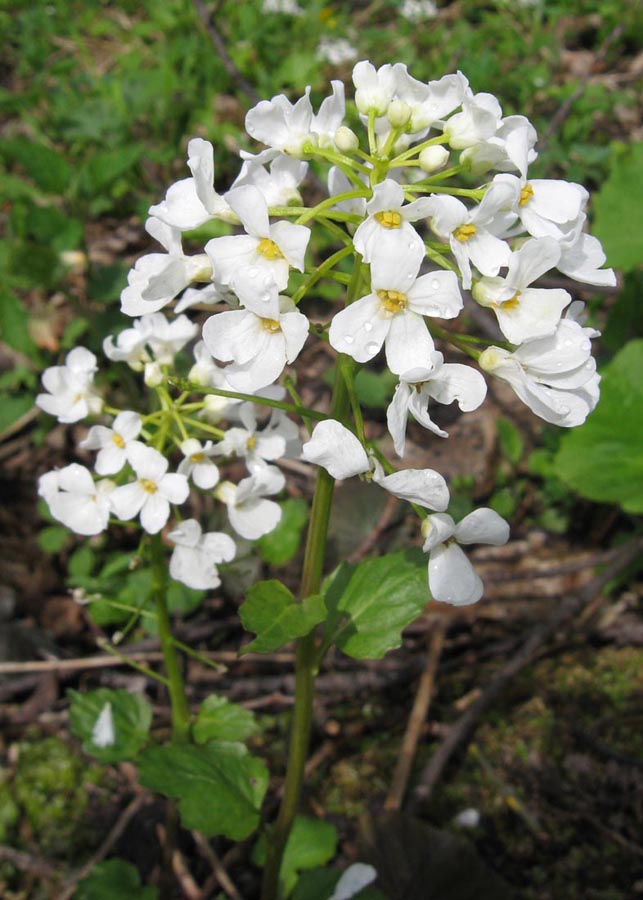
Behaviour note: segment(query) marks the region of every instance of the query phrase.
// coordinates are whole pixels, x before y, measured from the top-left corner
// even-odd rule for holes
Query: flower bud
[[[337,130],[334,137],[336,147],[340,152],[345,153],[353,152],[359,148],[359,140],[356,134],[349,127],[341,125]]]
[[[396,128],[403,128],[410,122],[412,111],[409,105],[405,102],[401,100],[394,100],[388,105],[387,112],[387,117],[392,126]]]
[[[163,381],[163,374],[162,369],[159,363],[155,361],[146,363],[144,373],[144,381],[147,387],[154,388],[160,385]]]
[[[436,145],[425,148],[419,155],[419,163],[422,170],[428,173],[434,172],[444,167],[449,158],[449,152],[445,147]]]

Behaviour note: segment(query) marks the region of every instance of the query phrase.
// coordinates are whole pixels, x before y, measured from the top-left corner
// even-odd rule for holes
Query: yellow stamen
[[[461,242],[466,242],[477,233],[477,227],[473,224],[464,224],[459,226],[454,230],[453,235],[455,239]]]
[[[402,312],[407,307],[408,298],[406,294],[392,290],[378,290],[376,293],[381,303],[388,312],[395,314]]]
[[[284,256],[277,244],[269,238],[263,238],[259,243],[257,247],[257,252],[266,259],[274,261],[275,260],[283,259]]]
[[[125,442],[119,434],[115,433],[112,436],[112,440],[115,445],[120,449],[125,448]]]
[[[381,211],[374,214],[376,221],[384,227],[390,229],[399,228],[402,223],[402,218],[399,212],[392,210],[387,210],[385,211]]]
[[[525,206],[530,200],[534,194],[534,191],[530,184],[526,183],[523,187],[520,192],[519,205],[521,207]]]
[[[519,299],[521,295],[521,291],[517,291],[511,298],[499,304],[500,308],[504,310],[513,310],[518,308],[520,304]]]
[[[263,328],[270,333],[275,333],[281,331],[280,325],[278,321],[270,318],[261,318],[261,323]]]
[[[255,436],[250,436],[247,441],[246,444],[246,448],[248,451],[252,451],[255,447],[257,443],[257,440]]]
[[[189,457],[190,462],[199,463],[203,462],[206,458],[205,454],[202,452],[197,452]]]
[[[150,494],[155,494],[158,488],[157,484],[153,481],[149,479],[139,479],[139,482],[144,491]]]

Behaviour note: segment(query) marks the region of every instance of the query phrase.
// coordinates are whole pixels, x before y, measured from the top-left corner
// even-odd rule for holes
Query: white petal
[[[261,498],[238,506],[228,506],[229,522],[237,533],[248,540],[254,540],[274,530],[281,518],[282,512],[281,507],[273,501]]]
[[[175,529],[168,533],[167,538],[178,545],[189,547],[194,547],[198,544],[202,534],[201,524],[196,519],[188,519],[179,523]]]
[[[399,457],[403,457],[405,446],[405,436],[410,395],[413,389],[403,382],[400,382],[396,388],[394,396],[387,410],[387,426],[390,434],[393,440],[395,450]]]
[[[107,701],[102,708],[92,730],[91,737],[92,743],[97,747],[102,748],[112,746],[115,742],[115,733],[113,716],[111,703]]]
[[[314,464],[323,466],[334,479],[344,479],[368,471],[370,467],[366,452],[357,437],[338,421],[330,419],[319,423],[315,426],[311,439],[303,445],[302,452],[304,459]]]
[[[437,271],[419,277],[408,293],[410,309],[421,315],[433,316],[443,318],[455,318],[463,308],[463,302],[459,287],[458,279],[454,272],[446,271]]]
[[[381,304],[376,294],[369,294],[357,300],[334,316],[329,331],[329,340],[332,347],[339,352],[349,355],[358,362],[365,362],[373,358],[380,350],[390,327],[391,319],[380,314]]]
[[[116,488],[110,495],[110,504],[117,518],[124,521],[128,521],[133,519],[137,516],[147,499],[148,495],[143,489],[137,481]]]
[[[303,273],[305,265],[305,254],[311,233],[310,229],[305,226],[283,221],[279,221],[270,227],[270,237],[277,245],[291,267]]]
[[[168,461],[159,451],[138,441],[132,441],[127,446],[127,457],[131,466],[139,478],[148,479],[157,483],[164,477],[168,467]]]
[[[481,598],[484,589],[483,584],[470,562],[460,547],[455,543],[448,546],[440,545],[431,551],[428,568],[429,576],[429,587],[432,595],[435,600],[458,606],[473,604]]]
[[[379,485],[391,493],[400,498],[427,508],[442,511],[446,510],[449,504],[449,493],[444,477],[432,469],[414,470],[400,471],[376,480]]]
[[[158,494],[173,504],[181,504],[186,500],[189,494],[189,486],[186,476],[178,473],[165,474],[158,484]]]
[[[455,527],[454,519],[448,513],[437,513],[427,517],[422,524],[422,535],[425,540],[423,545],[423,549],[426,553],[441,544],[453,535]]]
[[[168,520],[170,513],[170,506],[167,500],[157,492],[148,496],[141,510],[140,517],[141,524],[144,530],[150,534],[156,534],[161,530]]]
[[[430,334],[421,316],[409,310],[394,316],[390,321],[390,328],[385,341],[385,347],[387,363],[391,371],[398,375],[410,368],[420,367],[426,364],[435,348]]]
[[[480,543],[496,545],[505,544],[509,538],[510,531],[508,523],[493,510],[488,508],[480,508],[469,514],[459,522],[455,529],[455,536],[459,543],[466,544]]]

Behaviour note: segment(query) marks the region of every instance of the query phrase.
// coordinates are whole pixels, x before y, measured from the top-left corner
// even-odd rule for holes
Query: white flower
[[[333,166],[329,169],[328,176],[328,190],[329,196],[335,196],[339,194],[355,191],[355,187],[339,167]],[[365,215],[366,199],[361,197],[351,199],[342,201],[336,204],[336,208],[342,211],[355,214],[361,217]]]
[[[260,190],[268,207],[295,205],[301,205],[302,201],[298,188],[307,173],[308,166],[306,162],[281,155],[271,161],[269,172],[260,159],[242,150],[243,163],[239,174],[233,183],[231,188],[235,188],[249,184]]]
[[[145,229],[164,246],[168,253],[151,253],[140,258],[128,275],[128,286],[121,292],[121,311],[126,315],[134,317],[157,312],[169,303],[189,285],[195,282],[210,282],[212,275],[212,268],[209,258],[204,253],[193,257],[185,256],[182,249],[180,232],[157,218],[148,218]]]
[[[39,495],[45,499],[54,518],[76,533],[89,536],[98,534],[107,528],[110,514],[110,499],[115,485],[110,481],[104,480],[96,483],[88,469],[78,464],[72,464],[64,468],[47,473],[39,479]]]
[[[441,353],[435,350],[427,360],[425,367],[410,370],[402,373],[392,401],[387,410],[387,424],[397,453],[401,458],[404,454],[406,425],[408,412],[421,425],[437,435],[447,437],[447,432],[439,428],[432,420],[428,412],[428,405],[431,399],[447,405],[456,400],[461,411],[471,411],[479,407],[485,398],[487,389],[485,379],[476,369],[460,364],[445,364]]]
[[[79,445],[82,449],[98,450],[95,466],[95,471],[100,475],[107,475],[114,474],[120,471],[127,461],[127,445],[138,436],[142,427],[142,422],[139,414],[133,411],[123,411],[116,416],[112,428],[100,425],[92,426],[84,440]]]
[[[529,285],[555,266],[560,259],[561,249],[557,241],[550,237],[527,240],[517,251],[511,253],[506,277],[483,278],[474,285],[473,292],[474,299],[481,305],[492,308],[496,315],[501,331],[510,343],[517,344],[551,334],[555,331],[564,309],[572,300],[567,291],[560,289],[533,288]]]
[[[215,496],[226,504],[230,523],[237,533],[248,540],[254,540],[274,530],[281,518],[282,512],[278,503],[264,498],[280,492],[285,485],[285,477],[276,467],[265,465],[260,467],[256,467],[248,478],[244,479],[236,486],[230,482],[222,482],[216,487]]]
[[[297,17],[304,15],[304,11],[295,0],[263,0],[262,5],[262,11],[266,13],[276,13],[290,15]]]
[[[320,40],[316,50],[316,56],[318,60],[326,61],[332,65],[337,66],[353,60],[358,56],[359,52],[349,41],[343,38],[336,38],[322,37]]]
[[[35,402],[40,409],[56,417],[59,422],[69,424],[80,420],[91,414],[98,414],[102,407],[102,399],[96,394],[93,384],[93,377],[97,369],[95,355],[85,348],[76,346],[66,357],[64,365],[46,368],[40,380],[47,393],[37,395]]]
[[[115,745],[115,731],[112,707],[111,702],[106,702],[103,706],[92,729],[91,738],[92,743],[97,747],[102,748]]]
[[[355,64],[353,70],[352,77],[355,88],[355,103],[360,113],[367,115],[372,111],[377,116],[383,116],[394,96],[396,87],[394,69],[389,63],[377,69],[368,61],[363,60]]]
[[[393,257],[398,253],[407,250],[409,244],[421,246],[419,237],[416,231],[409,223],[425,217],[432,207],[428,198],[421,198],[404,206],[404,193],[402,187],[391,179],[386,179],[374,187],[372,197],[366,204],[367,217],[357,228],[353,240],[356,251],[361,254],[365,262],[369,263],[382,253],[386,253]]]
[[[269,100],[261,101],[247,113],[245,123],[246,130],[250,136],[274,149],[295,157],[302,157],[305,143],[316,143],[322,145],[332,145],[335,132],[342,123],[345,113],[344,86],[341,81],[331,81],[333,94],[322,102],[318,114],[314,115],[310,99],[310,87],[306,88],[305,94],[294,105],[283,95],[278,95]]]
[[[180,315],[170,322],[160,312],[144,318],[148,318],[147,342],[154,355],[155,361],[160,365],[171,365],[176,354],[191,340],[198,334],[198,325],[194,323],[185,315]]]
[[[215,589],[221,583],[216,565],[233,560],[236,554],[236,545],[228,535],[220,532],[210,532],[203,534],[199,522],[191,518],[180,523],[175,529],[168,533],[168,538],[176,545],[171,557],[169,569],[171,577],[191,588],[199,590]]]
[[[140,514],[141,524],[144,530],[151,534],[157,534],[166,523],[170,514],[170,504],[180,504],[186,501],[189,494],[188,478],[178,473],[167,474],[168,462],[158,451],[134,440],[128,447],[128,460],[137,477],[137,481],[115,488],[110,497],[112,507],[117,517],[122,520],[131,520]]]
[[[526,117],[517,115],[502,118],[494,135],[488,139],[465,149],[460,156],[460,163],[475,176],[479,175],[493,169],[500,171],[518,171],[523,179],[526,179],[528,165],[534,161],[538,155],[534,149],[537,138],[536,130]]]
[[[195,439],[188,439],[183,441],[180,448],[185,457],[179,465],[178,472],[187,478],[191,477],[195,485],[202,489],[211,489],[219,482],[219,470],[211,458],[217,451],[212,441],[206,441],[205,446]]]
[[[310,440],[302,445],[302,456],[306,461],[324,467],[334,479],[344,479],[370,470],[370,461],[361,443],[355,435],[339,422],[333,419],[328,419],[317,424],[314,429]]]
[[[399,373],[408,369],[424,366],[435,346],[422,316],[455,317],[463,306],[457,279],[453,272],[436,271],[417,278],[424,256],[424,245],[419,240],[402,245],[395,243],[396,254],[389,254],[385,245],[371,263],[371,293],[357,300],[335,315],[329,330],[329,341],[336,350],[349,355],[359,362],[365,362],[373,358],[385,343],[387,363],[392,372]]]
[[[570,234],[561,243],[561,256],[556,268],[563,273],[576,280],[594,285],[605,286],[616,286],[616,277],[612,268],[603,269],[606,258],[600,241],[595,237],[580,231]]]
[[[325,468],[334,479],[342,479],[372,471],[372,478],[375,483],[395,496],[430,509],[445,510],[449,502],[449,492],[444,478],[433,469],[403,470],[387,475],[377,460],[369,457],[358,438],[347,428],[336,420],[328,419],[316,425],[310,440],[303,445],[302,454],[307,461]]]
[[[236,390],[251,393],[274,382],[279,376],[287,363],[293,362],[303,347],[308,334],[308,320],[297,309],[289,298],[278,296],[275,284],[259,267],[248,267],[239,272],[234,281],[234,288],[245,308],[221,313],[208,318],[203,327],[203,339],[210,353],[218,360],[233,362],[225,370],[225,377]]]
[[[310,237],[310,229],[283,220],[270,225],[266,200],[258,188],[249,183],[231,190],[226,196],[248,234],[227,236],[211,239],[204,247],[212,263],[218,282],[227,285],[245,268],[259,268],[273,279],[279,291],[285,289],[288,283],[290,266],[303,272],[305,251]]]
[[[434,18],[438,13],[438,9],[433,0],[402,0],[399,10],[399,14],[408,21],[412,23],[417,23]]]
[[[518,198],[517,185],[497,180],[508,176],[496,176],[480,204],[471,211],[458,198],[447,195],[433,195],[428,198],[428,214],[432,216],[432,228],[439,236],[448,241],[461,271],[463,288],[471,288],[472,279],[471,262],[485,275],[496,276],[501,268],[509,264],[510,249],[507,243],[496,235],[504,233],[510,223],[516,220],[514,209]]]
[[[568,317],[561,320],[554,334],[524,344],[512,353],[494,346],[487,348],[479,357],[479,365],[486,371],[508,382],[520,399],[538,416],[548,422],[565,427],[572,427],[582,424],[598,402],[600,378],[597,374],[595,361],[591,356],[590,338],[598,333],[592,329],[585,328],[572,318]]]
[[[494,182],[509,184],[519,195],[517,211],[524,228],[534,237],[550,236],[560,241],[564,239],[574,227],[581,224],[589,195],[585,188],[578,184],[562,180],[534,179],[528,180],[507,174],[496,176]]]
[[[462,111],[452,116],[445,122],[443,131],[452,149],[465,149],[494,136],[499,128],[502,116],[502,110],[496,97],[487,93],[479,93],[475,95],[466,95],[462,102]]]
[[[258,430],[254,404],[244,402],[239,409],[239,418],[243,426],[228,428],[223,439],[213,449],[217,455],[234,455],[244,458],[250,471],[268,461],[276,460],[285,456],[289,448],[296,451],[298,443],[298,428],[282,410],[274,409],[269,422],[263,430]]]
[[[479,600],[483,592],[483,583],[459,545],[464,544],[484,543],[498,546],[506,543],[509,537],[509,525],[494,510],[483,508],[470,513],[456,525],[452,517],[445,513],[438,513],[427,517],[422,524],[422,534],[425,539],[423,550],[430,553],[428,566],[429,586],[432,595],[435,600],[458,606],[472,604]]]
[[[181,231],[193,229],[198,227],[214,217],[234,222],[234,216],[224,199],[216,193],[213,186],[214,174],[213,148],[211,143],[200,138],[194,138],[188,142],[188,165],[193,175],[170,186],[163,202],[150,207],[149,214],[159,219],[168,225]]]
[[[467,92],[468,82],[465,76],[461,73],[446,75],[437,81],[421,82],[409,75],[406,65],[402,63],[396,63],[393,67],[396,84],[396,96],[407,104],[412,112],[408,128],[413,133],[424,132],[437,121],[442,119],[460,106]]]

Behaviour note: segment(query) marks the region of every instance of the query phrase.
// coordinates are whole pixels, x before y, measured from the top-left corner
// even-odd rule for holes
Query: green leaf
[[[280,874],[280,889],[283,897],[289,897],[295,885],[300,871],[315,868],[323,865],[335,856],[338,841],[337,829],[330,823],[322,820],[302,817],[296,817],[284,853]],[[262,836],[253,853],[253,861],[260,865],[265,864],[265,842]]]
[[[314,595],[298,603],[290,591],[278,580],[262,581],[253,586],[247,593],[247,598],[240,608],[239,613],[244,628],[257,634],[255,640],[243,647],[241,652],[270,652],[279,648],[293,639],[308,634],[312,628],[325,618],[326,612],[323,597]]]
[[[158,893],[155,887],[151,886],[143,887],[138,872],[134,866],[123,860],[115,858],[100,863],[93,868],[88,876],[80,882],[73,896],[74,900],[134,900],[156,900]]]
[[[582,427],[564,435],[555,462],[557,473],[564,482],[585,497],[598,501],[619,503],[626,512],[643,514],[643,339],[629,342],[604,370],[599,404]]]
[[[301,539],[301,534],[308,520],[309,508],[305,500],[297,498],[289,498],[279,504],[282,510],[282,516],[280,522],[273,531],[259,539],[258,544],[262,558],[271,565],[279,566],[287,564],[295,555],[300,547]]]
[[[252,712],[236,704],[232,703],[222,696],[216,695],[210,695],[202,703],[193,727],[193,738],[197,744],[203,744],[213,740],[236,742],[241,742],[245,740],[257,731],[257,726],[255,718]]]
[[[0,397],[0,437],[9,429],[17,423],[34,408],[33,395],[28,395],[20,394],[16,396],[8,396],[3,393]]]
[[[36,346],[28,334],[28,328],[29,316],[18,297],[10,291],[0,289],[0,339],[13,348],[32,358],[37,358],[38,354]]]
[[[402,630],[421,614],[429,600],[426,557],[418,550],[411,550],[364,561],[356,566],[343,562],[327,580],[323,587],[326,603],[330,614],[326,628],[326,644],[335,644],[346,654],[355,658],[382,658],[389,650],[400,646]]]
[[[388,370],[380,372],[375,372],[362,368],[355,377],[355,387],[360,401],[364,406],[375,409],[385,409],[391,401],[398,378]]]
[[[292,900],[327,900],[331,897],[342,874],[339,870],[328,868],[317,868],[303,873],[298,880],[292,896]],[[371,887],[365,887],[353,896],[354,900],[388,900],[383,893]]]
[[[595,219],[593,231],[603,244],[609,265],[628,271],[643,263],[643,230],[640,226],[640,218],[643,205],[643,142],[634,142],[628,146],[614,145],[612,149],[611,173],[593,200]]]
[[[249,755],[245,747],[238,743],[213,742],[201,747],[184,745],[149,748],[138,760],[141,785],[178,800],[181,819],[186,828],[196,830],[207,836],[224,835],[234,840],[243,840],[253,832],[259,824],[261,804],[268,784],[269,774],[263,762]]]
[[[38,545],[45,553],[54,554],[60,552],[70,539],[70,531],[64,527],[55,525],[49,526],[41,530],[38,535]]]
[[[513,423],[506,419],[499,417],[495,421],[500,448],[507,460],[515,466],[520,462],[524,449],[524,443],[520,432]]]
[[[67,692],[71,702],[70,711],[70,719],[71,729],[75,736],[83,741],[83,750],[103,762],[112,763],[134,758],[148,739],[152,716],[151,708],[143,697],[124,690],[99,689],[91,692],[81,693],[71,690]],[[114,730],[114,743],[109,746],[100,747],[95,744],[91,736],[99,716],[107,703],[111,705]]]
[[[42,144],[24,137],[16,137],[5,142],[3,148],[3,156],[15,163],[19,164],[29,177],[44,191],[55,194],[61,194],[67,189],[71,173],[71,169],[65,157],[56,151]]]

